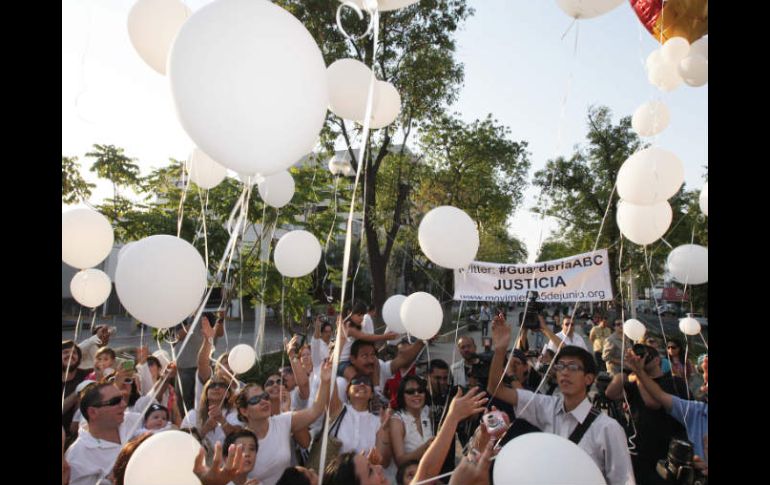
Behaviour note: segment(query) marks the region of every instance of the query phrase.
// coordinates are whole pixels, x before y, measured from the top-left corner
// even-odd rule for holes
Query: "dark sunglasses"
[[[247,400],[247,404],[250,405],[256,405],[260,403],[261,401],[265,400],[269,401],[270,397],[270,396],[266,391],[261,394],[253,396]]]
[[[102,403],[94,404],[90,407],[95,407],[97,408],[114,406],[118,405],[123,401],[123,397],[121,396],[116,396],[111,399]]]
[[[282,379],[272,380],[274,379],[270,379],[265,382],[265,387],[269,387],[275,385],[281,385],[282,383]]]
[[[365,378],[358,377],[352,379],[350,384],[353,385],[359,385],[363,384],[372,387],[372,384],[370,380]]]
[[[404,390],[404,393],[408,395],[421,394],[425,394],[425,389],[421,388],[411,388],[413,389],[408,389]]]
[[[227,388],[228,386],[228,384],[224,382],[211,382],[209,385],[209,389],[214,388]]]

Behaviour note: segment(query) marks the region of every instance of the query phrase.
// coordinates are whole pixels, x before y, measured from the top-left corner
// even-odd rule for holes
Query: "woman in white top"
[[[332,394],[330,408],[330,422],[336,426],[329,425],[333,435],[343,443],[339,453],[344,453],[350,451],[370,453],[374,448],[381,458],[380,464],[387,467],[390,462],[391,449],[388,425],[390,416],[390,410],[383,411],[380,418],[369,411],[370,402],[374,395],[373,383],[368,376],[356,375],[347,386],[346,393],[349,404],[342,404],[336,391]]]
[[[275,415],[271,415],[270,394],[258,385],[252,384],[245,387],[238,396],[237,405],[240,420],[246,423],[246,428],[252,430],[258,438],[259,446],[253,470],[247,477],[259,479],[262,485],[275,485],[285,469],[290,466],[292,453],[291,440],[292,433],[305,429],[324,412],[328,400],[331,377],[331,363],[327,361],[322,367],[320,388],[312,406],[302,410]]]
[[[208,449],[213,450],[216,443],[223,443],[227,434],[237,430],[238,426],[231,424],[231,420],[226,419],[228,415],[237,413],[232,404],[232,392],[227,381],[215,377],[211,379],[204,385],[201,398],[196,408],[189,410],[181,425],[182,429],[196,428],[204,440],[208,442]]]
[[[426,382],[418,376],[406,376],[401,382],[398,390],[396,412],[391,420],[390,431],[393,454],[396,464],[400,465],[411,460],[419,460],[427,449],[434,436],[430,414],[430,407],[426,405]]]

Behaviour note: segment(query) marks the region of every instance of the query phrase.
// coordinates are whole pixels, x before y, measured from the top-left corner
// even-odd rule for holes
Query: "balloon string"
[[[327,297],[328,301],[332,301],[333,297],[331,290],[327,296],[324,286],[329,276],[329,271],[328,259],[329,247],[332,234],[335,227],[337,216],[337,208],[338,204],[337,200],[339,181],[340,177],[335,175],[334,182],[333,207],[333,219],[328,233],[324,250],[324,254],[325,274],[321,284],[322,290]]]
[[[181,230],[183,221],[184,211],[184,204],[191,181],[191,177],[185,177],[186,173],[187,167],[191,165],[192,161],[192,154],[188,158],[186,165],[181,167],[180,173],[184,187],[183,191],[181,195],[178,209],[177,232],[177,238],[179,238],[181,234]]]
[[[699,334],[703,342],[705,347],[708,353],[708,346],[706,341],[704,337],[703,336],[702,331],[699,331]]]
[[[457,341],[459,330],[460,322],[462,314],[462,308],[465,300],[460,300],[457,322],[456,321],[455,337],[452,345],[453,349],[451,361],[451,365],[454,365],[456,356],[457,345]],[[442,426],[445,419],[447,415],[449,400],[451,392],[447,391],[447,396],[446,396],[442,414],[436,432]],[[463,273],[463,276],[466,277],[466,273]]]
[[[73,341],[77,343],[79,333],[79,329],[81,320],[82,312],[82,307],[81,305],[78,312],[78,316],[76,321],[75,330]]]
[[[93,335],[93,330],[95,325],[96,317],[96,313],[94,310],[92,320],[90,326],[90,331]]]
[[[265,334],[265,327],[266,307],[264,299],[267,283],[267,271],[265,271],[262,283],[262,287],[260,303],[260,309],[259,330],[255,338],[255,351],[257,351],[258,360],[260,360],[266,339]],[[276,217],[270,234],[270,238],[266,241],[262,240],[261,243],[262,244],[260,262],[260,267],[262,267],[262,263],[268,259],[270,251],[270,247],[278,224],[278,218]],[[263,220],[263,230],[264,228],[264,218]]]

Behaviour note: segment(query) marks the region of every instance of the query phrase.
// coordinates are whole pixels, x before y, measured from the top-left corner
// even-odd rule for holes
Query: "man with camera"
[[[596,375],[596,364],[592,355],[584,348],[566,345],[558,352],[554,366],[561,396],[547,396],[520,389],[498,386],[503,372],[506,351],[511,338],[511,329],[500,314],[494,319],[492,328],[494,352],[488,383],[488,393],[514,406],[517,418],[526,420],[546,432],[557,434],[574,442],[594,460],[609,485],[624,484],[635,484],[631,461],[623,428],[615,421],[593,407],[587,395]],[[541,318],[541,328],[545,326],[545,321]]]
[[[658,460],[665,458],[671,438],[686,438],[686,430],[662,409],[658,401],[651,396],[648,388],[640,383],[638,369],[642,370],[649,379],[668,392],[687,399],[685,381],[678,377],[663,373],[661,369],[661,357],[655,348],[637,343],[629,352],[636,357],[634,368],[627,356],[625,363],[627,368],[615,375],[606,390],[606,396],[613,401],[623,399],[624,387],[636,431],[634,441],[636,454],[632,459],[637,482],[647,484],[662,484],[666,483],[655,471]]]

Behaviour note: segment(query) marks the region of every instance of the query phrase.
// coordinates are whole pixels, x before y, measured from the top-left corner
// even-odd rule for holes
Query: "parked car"
[[[707,327],[708,325],[708,320],[702,314],[698,313],[687,313],[686,316],[690,318],[693,318],[699,322],[702,327]]]
[[[665,304],[663,305],[659,305],[657,311],[663,316],[677,316],[678,312],[677,308],[673,305],[669,304]]]

